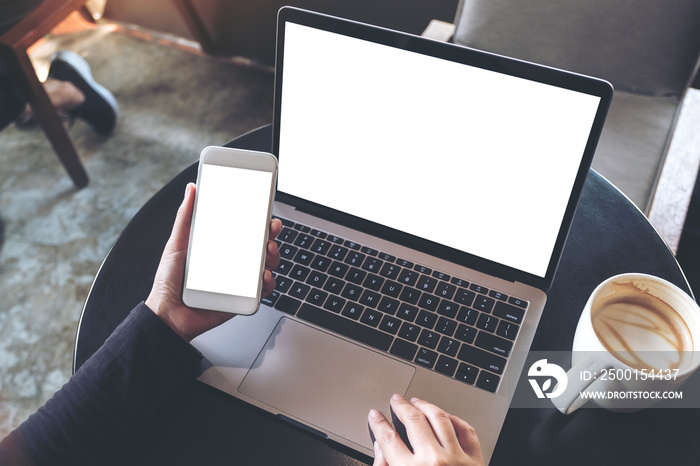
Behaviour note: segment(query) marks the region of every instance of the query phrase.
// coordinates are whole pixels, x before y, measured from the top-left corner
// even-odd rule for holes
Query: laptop
[[[279,11],[272,148],[279,161],[278,189],[273,212],[285,224],[278,241],[283,262],[276,273],[277,287],[253,317],[238,317],[192,341],[208,362],[199,380],[368,457],[374,455],[367,425],[367,412],[374,407],[389,415],[389,398],[395,393],[427,400],[471,423],[478,433],[486,460],[490,459],[545,304],[613,93],[610,85],[604,81],[496,55],[286,6]]]

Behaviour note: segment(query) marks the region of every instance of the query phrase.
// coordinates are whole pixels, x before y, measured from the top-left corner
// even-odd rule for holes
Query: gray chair
[[[644,211],[648,210],[684,95],[694,76],[700,54],[700,1],[696,0],[529,0],[460,0],[457,11],[453,41],[458,44],[602,78],[611,82],[615,88],[615,94],[608,118],[593,163],[594,168],[619,188]]]

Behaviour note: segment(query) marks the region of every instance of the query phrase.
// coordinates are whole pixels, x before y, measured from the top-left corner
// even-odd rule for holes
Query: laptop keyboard
[[[263,303],[281,311],[460,381],[493,392],[497,389],[515,338],[528,306],[528,302],[464,280],[285,219],[281,219],[284,228],[277,239],[282,260],[276,272],[277,287],[272,294],[263,299]]]

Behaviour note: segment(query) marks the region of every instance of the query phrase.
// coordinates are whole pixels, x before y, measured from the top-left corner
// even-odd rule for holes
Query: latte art
[[[663,301],[650,295],[640,297],[637,291],[637,296],[620,297],[616,300],[601,305],[592,317],[593,328],[599,340],[610,353],[626,365],[639,369],[683,369],[693,350],[693,340],[688,326],[677,312]]]

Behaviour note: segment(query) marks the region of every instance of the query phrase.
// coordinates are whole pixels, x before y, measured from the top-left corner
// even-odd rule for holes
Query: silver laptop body
[[[389,414],[389,399],[394,392],[425,399],[468,421],[477,430],[487,462],[491,457],[541,315],[610,102],[613,89],[604,81],[298,9],[282,8],[279,15],[272,151],[280,162],[275,213],[286,225],[279,242],[284,264],[277,276],[278,289],[251,318],[239,316],[192,341],[208,360],[201,381],[367,456],[373,455],[366,419],[371,407]]]

